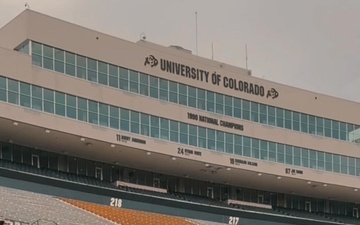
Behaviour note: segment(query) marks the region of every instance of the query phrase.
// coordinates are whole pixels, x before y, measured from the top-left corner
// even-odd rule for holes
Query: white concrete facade
[[[353,102],[295,88],[250,76],[247,70],[200,57],[172,48],[160,46],[146,41],[134,43],[71,24],[30,10],[26,10],[0,30],[0,76],[10,79],[74,96],[122,108],[192,125],[208,128],[218,131],[315,151],[354,158],[346,160],[349,165],[353,159],[360,162],[360,145],[351,141],[351,137],[356,136],[360,121],[360,103]],[[226,183],[287,193],[353,202],[360,202],[360,196],[357,191],[360,187],[358,170],[354,164],[354,173],[329,172],[322,168],[313,168],[309,166],[284,164],[265,159],[232,154],[174,142],[100,126],[39,111],[0,101],[0,134],[2,139],[59,152],[65,147],[70,149],[69,154],[96,159],[109,163],[118,162],[127,165],[160,172],[165,172],[179,176],[189,175],[195,179],[203,179],[221,183]],[[31,56],[14,50],[27,41],[35,42],[152,76],[168,80],[193,87],[257,103],[259,110],[261,104],[337,121],[339,125],[348,123],[345,140],[293,130],[261,123],[261,114],[255,120],[238,118],[217,112],[211,112],[114,88],[33,65]],[[187,113],[242,125],[243,129],[236,129],[190,119]],[[162,59],[177,63],[180,75],[162,69]],[[192,75],[192,68],[203,71],[202,81],[186,77],[187,71]],[[227,86],[230,79],[242,81],[243,91],[235,90]],[[147,144],[117,139],[117,135],[123,135],[142,140]],[[245,93],[245,84],[259,87],[259,93]],[[178,148],[191,150],[201,153],[201,156],[193,154],[179,154]],[[80,136],[93,145],[91,150],[83,146],[79,140]],[[151,54],[157,59],[157,66],[146,60]],[[230,164],[232,158],[246,161],[246,164]],[[212,75],[215,71],[220,76],[215,76],[217,84],[213,84]],[[205,164],[209,164],[216,168],[216,175]],[[287,169],[301,171],[301,173],[288,173]],[[13,121],[18,122],[20,126],[14,127]],[[44,129],[50,130],[51,134],[45,134]],[[267,96],[268,92],[273,89],[272,95]],[[340,127],[337,135],[341,135]],[[153,153],[150,157],[146,152]]]

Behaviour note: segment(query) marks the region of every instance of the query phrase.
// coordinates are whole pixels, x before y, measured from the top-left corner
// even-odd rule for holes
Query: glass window
[[[234,105],[234,117],[238,118],[242,118],[241,115],[242,117],[241,103],[241,99],[235,98],[234,99],[234,103],[233,101]]]
[[[260,123],[266,124],[268,123],[267,118],[268,113],[267,112],[267,106],[263,104],[260,104],[260,116],[259,120],[260,118]]]
[[[149,136],[150,134],[150,120],[149,115],[142,113],[141,112],[140,120],[141,118],[140,125],[141,123],[140,130],[141,128],[140,133],[143,135]]]
[[[251,121],[258,122],[259,122],[259,104],[255,102],[251,102],[250,107],[251,105]]]
[[[65,66],[65,70],[66,74],[73,76],[75,76],[75,54],[67,52],[65,54],[65,62],[66,60]]]
[[[168,101],[169,97],[168,96],[169,92],[168,91],[168,81],[164,79],[160,79],[160,99],[163,100]]]
[[[57,49],[55,48],[54,52],[55,60],[57,61],[64,62],[64,60],[65,54],[63,50]]]
[[[188,106],[195,108],[197,108],[197,95],[196,97],[197,91],[195,87],[188,86]]]
[[[120,109],[120,119],[121,117],[120,125],[120,129],[124,131],[130,131],[130,124],[129,126],[130,118],[130,114],[129,110],[125,109]]]
[[[188,125],[184,123],[181,123],[180,121],[180,143],[184,144],[188,144]]]
[[[107,74],[108,72],[108,64],[104,62],[98,61],[98,72],[100,73]]]
[[[250,120],[250,102],[246,100],[242,100],[242,115],[243,119]]]
[[[43,53],[44,57],[45,57],[53,59],[54,55],[53,57],[53,48],[49,46],[45,45],[43,45]]]
[[[187,86],[182,84],[179,84],[179,104],[185,105],[186,107],[187,103]]]
[[[230,96],[225,96],[225,115],[229,116],[233,116],[233,102],[232,104],[233,98]]]
[[[207,111],[211,112],[215,112],[215,93],[210,91],[206,91],[206,95],[207,101],[206,100]]]
[[[130,113],[131,119],[131,131],[132,133],[136,133],[139,134],[140,132],[140,114],[139,112],[131,111],[131,115]]]
[[[260,158],[260,140],[253,138],[251,140],[251,156],[258,159]]]
[[[169,98],[170,102],[177,103],[178,103],[178,87],[177,83],[170,81],[169,82]]]
[[[90,123],[97,124],[99,123],[98,104],[98,102],[93,101],[89,100],[88,103],[89,113],[88,118]]]
[[[177,142],[178,142],[179,128],[179,123],[175,121],[170,121],[170,141]]]
[[[141,73],[140,74],[140,94],[147,96],[149,95],[149,85],[148,87],[149,80],[148,75]]]
[[[5,89],[6,90],[7,89],[6,78],[1,76],[0,77],[0,89]]]
[[[285,146],[282,144],[277,144],[277,162],[281,163],[285,163]]]
[[[151,76],[150,77],[150,97],[157,98],[158,100],[159,96],[159,89],[158,87],[159,83],[158,85],[159,79],[157,77]]]
[[[346,156],[342,156],[340,157],[341,169],[341,173],[344,174],[348,174],[348,157]]]
[[[317,161],[318,165],[318,169],[321,170],[325,170],[325,157],[324,159],[325,155],[324,152],[317,152],[318,162]]]
[[[119,82],[118,67],[113,65],[109,65],[109,86],[116,88],[120,87],[119,86]]]
[[[215,95],[216,99],[216,113],[223,114],[224,108],[224,96],[221,94],[216,93]]]
[[[307,149],[302,148],[301,150],[302,164],[303,167],[309,167],[309,150]]]
[[[56,114],[61,116],[65,116],[65,95],[64,93],[56,92],[55,93],[55,112]]]
[[[159,138],[159,117],[153,116],[151,116],[151,121],[150,119],[151,125],[151,137],[158,138]]]
[[[108,71],[108,64],[99,61],[98,64],[98,81],[99,83],[104,85],[108,85],[108,78],[109,80]]]
[[[164,140],[169,140],[169,120],[164,118],[161,118],[160,121],[160,138]]]
[[[269,161],[273,161],[276,162],[276,151],[277,151],[276,147],[276,143],[274,142],[269,142]]]
[[[68,95],[67,93],[66,98],[66,116],[70,118],[76,119],[77,118],[76,115],[77,114],[76,109],[76,97],[71,95]]]
[[[31,106],[31,102],[30,95],[31,89],[30,84],[24,83],[20,83],[20,105],[26,107],[30,108]]]
[[[82,56],[78,55],[76,57],[77,66],[76,69],[76,76],[83,79],[86,79],[87,75],[86,77],[87,72],[86,68],[87,68],[86,62],[86,58]]]
[[[233,137],[234,135],[230,133],[226,133],[225,136],[225,152],[233,154],[234,152],[234,144],[233,146],[234,142]]]
[[[224,132],[218,131],[216,131],[216,150],[220,152],[224,152],[225,136]]]
[[[263,140],[260,140],[260,158],[264,160],[268,160],[269,156],[268,155],[269,151],[268,150],[268,142]]]
[[[78,101],[78,107],[77,111],[78,115],[77,117],[79,120],[87,122],[87,116],[88,112],[87,101],[86,99],[78,97],[77,99]]]
[[[189,125],[189,145],[196,146],[197,146],[197,126],[191,125]]]
[[[286,122],[285,115],[285,110],[280,108],[276,108],[276,126],[280,127],[285,128],[285,120]],[[287,120],[287,123],[288,127],[286,128],[290,129],[288,128],[289,126],[289,120]],[[287,115],[288,116],[287,119],[289,116],[289,111],[286,112],[288,112]],[[291,119],[290,121],[291,124]],[[291,118],[291,116],[289,117]],[[291,129],[291,126],[290,127]]]
[[[65,55],[66,57],[66,63],[70,64],[75,65],[75,54],[68,52],[67,51]]]
[[[293,112],[292,127],[293,130],[300,131],[300,113],[296,112]]]
[[[292,146],[290,146],[286,145],[285,148],[285,160],[286,164],[292,165],[294,164],[293,159],[293,150]]]
[[[37,43],[33,41],[32,44],[32,54],[42,55],[42,44]]]
[[[243,137],[243,155],[246,156],[250,157],[251,155],[251,139],[248,137]]]
[[[301,131],[307,133],[309,132],[308,127],[308,115],[304,114],[302,114],[300,115],[301,123]]]
[[[19,104],[19,82],[11,79],[8,79],[8,101],[11,103],[15,104]]]
[[[276,109],[275,111],[275,107],[271,106],[268,106],[268,124],[273,126],[277,125],[279,127],[283,127],[283,111],[280,109]],[[279,124],[276,123],[278,122]]]
[[[48,69],[53,70],[53,62],[54,64],[53,60],[54,56],[53,55],[53,48],[45,45],[43,47],[43,53],[44,59],[43,57],[44,68]]]
[[[90,81],[94,82],[98,82],[97,71],[97,61],[93,59],[87,58],[87,79]]]
[[[333,155],[329,153],[325,153],[325,170],[328,171],[332,172],[333,170],[333,164],[332,157]]]
[[[312,134],[316,134],[316,120],[314,116],[309,115],[309,133]]]
[[[206,133],[207,133],[206,128],[200,127],[198,127],[198,147],[204,148],[208,148],[205,146],[207,146]]]
[[[139,79],[138,72],[137,72],[130,70],[130,91],[136,93],[140,92],[139,91],[139,86],[138,88],[139,83]]]
[[[129,88],[129,77],[128,70],[120,67],[119,70],[120,79],[119,88],[123,90],[126,90],[126,92]]]
[[[55,110],[53,109],[55,108],[54,105],[54,91],[48,89],[44,89],[44,111],[50,113],[54,113]]]
[[[324,130],[323,132],[324,126],[324,119],[320,117],[316,117],[316,134],[320,136],[323,136],[324,134]]]
[[[242,136],[236,135],[234,135],[234,153],[238,155],[243,155],[242,150]]]
[[[342,122],[340,122],[340,140],[344,140],[344,141],[348,140],[347,134],[346,131],[346,123]]]
[[[333,155],[333,172],[340,173],[340,156],[338,155]]]
[[[315,169],[317,169],[317,152],[312,150],[309,150],[310,155],[309,159],[310,157],[310,168]]]
[[[215,150],[215,130],[211,129],[207,129],[207,148],[211,150]]]
[[[30,84],[21,82],[20,85],[20,94],[30,96],[30,89],[31,91],[30,87]]]
[[[37,110],[41,110],[43,109],[42,102],[43,97],[42,94],[42,88],[37,86],[34,86],[33,84],[32,89],[32,108]]]
[[[205,90],[197,88],[197,108],[202,110],[206,110],[206,103]]]

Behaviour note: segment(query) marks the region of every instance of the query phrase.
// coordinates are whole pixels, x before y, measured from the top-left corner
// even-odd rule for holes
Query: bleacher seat
[[[353,224],[360,224],[360,220],[349,216],[341,216],[330,214],[312,213],[304,211],[281,208],[271,209],[266,209],[249,206],[228,204],[222,201],[202,196],[199,196],[176,192],[163,193],[130,187],[115,187],[112,183],[83,175],[79,175],[48,169],[41,169],[23,164],[0,160],[0,168],[4,168],[21,172],[25,172],[62,180],[72,182],[95,186],[101,188],[109,188],[138,194],[171,199],[178,201],[183,201],[191,203],[206,205],[210,207],[226,207],[243,211],[247,211],[280,215],[285,215],[293,217],[304,218],[323,221],[335,222]]]
[[[153,213],[143,212],[127,209],[117,208],[109,206],[101,205],[70,199],[62,199],[63,201],[92,213],[98,215],[116,223],[123,225],[141,225],[145,224],[154,225],[174,225],[172,224],[181,225],[194,225],[200,223],[195,222],[182,218]]]
[[[41,219],[49,221],[53,221],[60,225],[60,224],[67,225],[78,225],[82,224],[93,225],[104,225],[109,224],[107,221],[91,214],[85,212],[75,207],[73,207],[55,198],[50,196],[14,189],[3,187],[0,186],[0,201],[7,207],[0,207],[0,214],[6,218],[14,221],[18,221],[24,224],[30,224],[35,221]]]

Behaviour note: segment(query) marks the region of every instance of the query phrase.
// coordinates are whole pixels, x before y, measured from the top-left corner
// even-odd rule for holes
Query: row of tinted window
[[[0,77],[0,100],[25,107],[97,125],[147,136],[173,142],[202,148],[215,151],[228,153],[297,166],[352,175],[360,175],[360,159],[317,151],[253,138],[193,125],[155,116],[118,107],[87,99],[25,83],[3,77]]]
[[[42,67],[101,84],[127,91],[195,108],[246,120],[316,135],[353,142],[360,134],[359,125],[352,124],[329,119],[301,113],[225,95],[202,89],[174,82],[120,67],[48,46],[32,42],[32,56],[33,64]]]

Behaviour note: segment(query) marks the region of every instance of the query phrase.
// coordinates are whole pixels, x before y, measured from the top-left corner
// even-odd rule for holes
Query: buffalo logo
[[[268,90],[266,98],[267,96],[267,98],[271,97],[273,99],[277,98],[279,95],[279,94],[276,90],[275,88],[270,88],[272,89]]]
[[[153,67],[158,65],[158,61],[153,55],[149,55],[149,56],[145,58],[144,66],[145,64],[145,66],[147,65],[151,65],[149,66]]]

